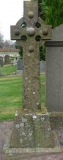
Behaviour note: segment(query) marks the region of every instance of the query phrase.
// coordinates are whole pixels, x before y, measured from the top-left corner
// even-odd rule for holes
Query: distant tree
[[[44,45],[39,48],[40,54],[40,61],[43,60],[45,61],[45,57],[46,49]]]
[[[15,42],[13,42],[10,40],[6,40],[4,43],[4,47],[7,48],[15,48]]]
[[[5,48],[8,48],[9,47],[9,43],[7,39],[4,44]]]
[[[4,47],[4,43],[3,36],[0,32],[0,48],[3,48]]]
[[[53,29],[54,27],[58,26],[63,23],[63,0],[39,0],[38,4],[39,8],[39,15],[44,21],[45,19],[46,24],[51,24]],[[40,59],[43,59],[44,61],[44,56],[42,55],[45,55],[45,48],[43,51],[43,47],[40,51]]]
[[[16,41],[15,43],[15,48],[18,49],[19,49],[19,54],[22,60],[23,56],[23,47],[19,46],[18,45]]]
[[[63,0],[39,0],[39,14],[41,18],[45,20],[47,24],[51,24],[53,28],[63,23]]]
[[[46,13],[45,12],[46,16],[46,21],[48,24],[52,24],[52,26],[53,28],[61,24],[62,22],[63,24],[63,16],[62,18],[63,12],[63,6],[62,8],[63,4],[63,0],[52,0],[54,1],[50,0],[52,1],[48,0],[50,1],[46,0],[45,1],[45,5],[49,6],[48,7],[48,9]]]
[[[38,11],[39,17],[41,17],[44,21],[46,18],[46,14],[45,14],[48,8],[45,3],[45,0],[39,0],[38,3]]]

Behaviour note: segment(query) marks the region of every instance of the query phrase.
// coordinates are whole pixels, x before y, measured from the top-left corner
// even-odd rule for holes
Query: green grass
[[[10,120],[14,119],[14,117],[16,109],[22,107],[22,77],[16,76],[13,76],[5,78],[0,78],[0,121],[4,120],[8,120],[12,119]],[[41,78],[41,104],[44,109],[45,97],[45,82],[44,84],[45,80],[45,75],[41,75],[40,80]]]
[[[14,115],[16,108],[23,106],[22,105],[22,78],[21,77],[17,77],[13,76],[15,77],[1,78],[0,81],[0,120],[7,119],[11,119],[15,116]]]
[[[14,74],[12,73],[16,72],[17,68],[17,66],[13,66],[9,64],[10,65],[5,65],[2,67],[1,68],[1,74],[3,75]]]
[[[6,55],[10,54],[14,55],[19,52],[6,52],[2,51],[4,52],[0,52],[0,54],[5,54]]]

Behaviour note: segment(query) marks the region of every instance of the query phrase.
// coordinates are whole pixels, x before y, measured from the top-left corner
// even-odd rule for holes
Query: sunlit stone
[[[30,56],[30,54],[27,55]]]
[[[41,120],[44,121],[45,119],[45,117],[41,117]]]
[[[33,95],[35,95],[35,92],[33,92]]]
[[[20,142],[23,143],[23,141],[24,140],[20,139]]]
[[[28,80],[27,76],[25,79],[26,80]]]
[[[29,135],[31,138],[32,134],[32,133],[30,133]]]
[[[35,28],[31,27],[27,27],[26,30],[27,34],[30,36],[34,36],[36,31],[35,32]]]
[[[31,83],[31,81],[28,82]]]
[[[37,107],[39,104],[40,103],[37,103]]]
[[[50,129],[52,128],[48,128],[48,131],[52,130]]]
[[[18,111],[16,111],[15,116],[18,116]]]
[[[25,136],[26,135],[25,132],[22,132],[22,135]]]
[[[22,121],[23,123],[27,122],[27,119],[23,118],[22,117]]]
[[[36,119],[38,117],[35,115],[33,115],[33,119]]]
[[[19,124],[16,124],[16,128],[18,129],[19,128]]]
[[[23,128],[24,127],[24,123],[21,123],[20,126],[21,127]]]

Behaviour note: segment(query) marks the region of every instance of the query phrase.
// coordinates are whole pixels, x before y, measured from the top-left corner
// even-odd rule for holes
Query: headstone
[[[0,56],[0,66],[3,67],[3,57]]]
[[[17,70],[23,70],[23,60],[22,59],[18,59],[17,62]]]
[[[42,141],[41,139],[41,135],[42,133],[44,137],[44,134],[43,129],[41,132],[41,127],[40,123],[42,116],[43,115],[35,115],[37,111],[41,110],[41,103],[40,98],[41,100],[40,93],[40,65],[39,48],[39,44],[42,45],[42,39],[51,39],[51,26],[48,25],[48,26],[44,24],[43,19],[42,21],[39,17],[38,19],[38,0],[34,1],[24,2],[24,18],[20,19],[20,21],[18,21],[16,26],[11,26],[11,37],[13,40],[16,39],[19,46],[23,47],[23,61],[24,65],[23,76],[23,107],[24,115],[22,115],[22,113],[17,115],[11,140],[11,146],[14,147],[19,147],[26,148],[30,147],[37,148],[46,147],[47,145],[43,145],[46,144],[50,145],[51,146],[49,147],[54,146],[54,142],[53,138],[51,139],[52,132],[51,134],[51,131],[48,138],[47,138],[46,133],[44,139],[44,140],[47,139],[47,141],[48,142],[49,140],[48,140],[50,137],[50,141],[49,143],[45,143],[44,142],[42,137]],[[29,137],[30,133],[31,135],[28,142],[28,140],[27,136]],[[23,127],[23,130],[19,131],[22,127]],[[46,123],[48,123],[48,120],[46,120]],[[24,23],[25,21],[25,25],[23,28]],[[21,127],[20,128],[20,125],[24,125]],[[34,130],[33,128],[35,128],[35,132]],[[38,133],[39,131],[39,135],[38,137]],[[23,126],[26,125],[25,126],[25,128]],[[26,130],[28,130],[29,127],[29,131]],[[21,25],[21,30],[20,28]],[[50,118],[45,118],[48,119]],[[35,139],[34,137],[35,134]],[[46,117],[48,117],[47,115]],[[19,129],[17,129],[18,127]],[[16,131],[18,130],[18,132]],[[50,124],[49,125],[50,127]],[[27,127],[28,125],[28,128]]]
[[[46,66],[45,61],[41,60],[43,61],[40,61],[40,73],[45,73],[45,64]]]
[[[1,69],[1,64],[0,67],[0,76],[2,76]]]
[[[48,25],[48,26],[44,24],[43,19],[42,21],[39,17],[38,19],[38,0],[34,1],[24,2],[24,18],[20,19],[20,21],[18,21],[16,26],[11,26],[11,37],[13,40],[16,39],[19,46],[23,47],[23,61],[24,65],[23,76],[23,107],[24,115],[20,114],[18,114],[15,122],[14,129],[12,136],[11,142],[11,146],[14,147],[17,145],[17,147],[21,147],[26,148],[26,145],[28,146],[27,147],[36,148],[46,147],[45,142],[44,144],[42,140],[41,142],[41,135],[42,133],[40,125],[41,117],[42,115],[37,116],[35,115],[38,110],[41,110],[41,103],[40,98],[41,100],[40,93],[40,65],[39,48],[39,44],[42,45],[42,39],[51,39],[51,26]],[[24,127],[23,130],[19,131],[18,130],[19,134],[17,132],[17,128],[19,128],[20,124],[23,125],[23,126],[27,124],[28,128],[26,126],[26,131]],[[52,133],[50,131],[49,139],[50,137],[50,143],[49,141],[48,146],[54,146],[54,142],[51,138]],[[29,134],[33,134],[30,136],[30,140],[27,142],[26,137],[27,139],[26,134],[29,138]],[[38,127],[39,129],[39,135],[37,138],[38,132]],[[48,139],[45,133],[45,139]],[[25,27],[23,27],[24,23],[25,21]],[[30,144],[32,141],[32,146],[30,146]],[[28,129],[29,127],[29,132],[27,131]],[[35,132],[34,130],[33,128],[35,128]],[[43,135],[44,137],[44,133],[43,131]],[[21,25],[21,30],[20,28]],[[34,116],[34,121],[33,119]],[[35,139],[34,137],[35,134]],[[26,115],[27,113],[27,117]],[[48,121],[47,119],[46,121]],[[15,133],[16,131],[16,135]],[[22,142],[21,140],[22,138]]]
[[[11,63],[10,58],[10,56],[9,55],[5,55],[5,64],[10,64]]]
[[[54,150],[55,143],[54,140],[53,135],[50,124],[49,119],[49,114],[41,114],[41,103],[40,98],[41,100],[40,93],[40,64],[39,49],[39,45],[42,45],[42,40],[51,39],[51,26],[45,25],[43,21],[39,18],[38,17],[38,0],[34,0],[30,1],[25,1],[24,4],[24,17],[17,22],[16,26],[11,26],[11,36],[12,40],[17,40],[18,45],[22,47],[23,47],[23,62],[24,66],[23,75],[23,103],[22,110],[20,110],[15,114],[16,118],[15,118],[13,130],[10,143],[10,147],[15,149],[18,148],[18,152],[17,150],[16,153],[20,153],[22,157],[22,158],[19,159],[22,159],[24,155],[25,157],[30,154],[31,155],[38,155],[43,152],[43,148],[50,148]],[[10,153],[13,153],[11,150]]]
[[[52,40],[47,42],[46,43],[46,106],[49,112],[63,112],[63,24],[53,29],[52,34]]]
[[[17,65],[17,60],[16,57],[13,61],[13,65]]]

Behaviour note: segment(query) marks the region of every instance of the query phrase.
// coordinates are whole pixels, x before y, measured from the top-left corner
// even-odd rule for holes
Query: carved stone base
[[[50,125],[49,119],[49,115],[47,114],[42,115],[44,114],[18,114],[16,117],[14,124],[13,130],[10,143],[10,147],[15,148],[54,148],[55,144],[52,131]]]
[[[51,130],[49,119],[49,115],[47,114],[23,114],[19,113],[21,114],[16,113],[16,117],[15,119],[12,133],[6,141],[3,149],[4,152],[3,157],[7,158],[5,160],[9,159],[12,160],[17,160],[17,156],[19,159],[19,160],[25,157],[26,158],[27,156],[27,158],[31,156],[34,157],[32,156],[37,156],[43,154],[41,153],[46,153],[61,152],[61,149],[56,135],[54,131]]]

